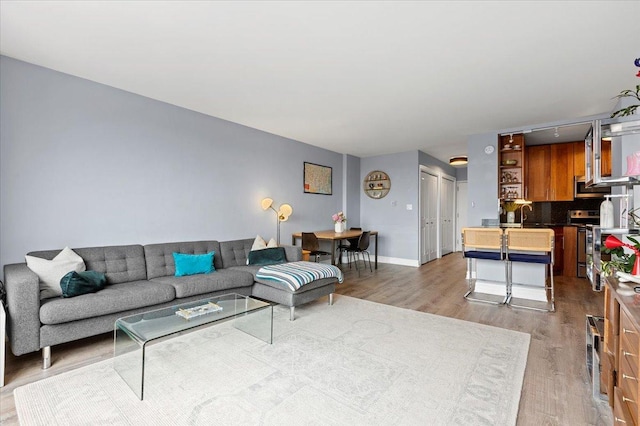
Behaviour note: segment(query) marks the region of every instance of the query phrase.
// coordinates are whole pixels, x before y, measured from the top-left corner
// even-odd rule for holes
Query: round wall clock
[[[388,194],[390,190],[391,182],[389,176],[384,172],[376,170],[367,174],[363,182],[363,191],[371,198],[375,199],[379,199],[384,198]]]
[[[489,145],[485,147],[484,152],[487,154],[492,154],[494,151],[494,146],[490,145]]]

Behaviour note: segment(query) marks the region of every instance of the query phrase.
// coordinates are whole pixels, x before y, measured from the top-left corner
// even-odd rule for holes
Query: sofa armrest
[[[281,246],[284,247],[285,251],[286,258],[288,262],[301,261],[302,259],[302,248],[299,246]]]
[[[4,265],[4,270],[6,297],[7,321],[7,333],[12,351],[15,356],[40,350],[40,329],[41,325],[39,317],[40,303],[39,277],[28,268],[26,263]]]

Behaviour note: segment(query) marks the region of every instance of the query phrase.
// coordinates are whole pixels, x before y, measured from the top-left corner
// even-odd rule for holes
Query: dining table
[[[326,240],[331,241],[332,245],[331,256],[331,264],[336,265],[336,243],[342,240],[356,238],[360,237],[364,231],[360,230],[346,230],[342,232],[335,232],[335,230],[322,230],[320,231],[309,231],[314,233],[319,240]],[[370,231],[370,235],[374,238],[375,245],[374,260],[375,269],[378,269],[378,231]],[[302,239],[302,232],[292,233],[292,245],[296,246],[296,240]]]

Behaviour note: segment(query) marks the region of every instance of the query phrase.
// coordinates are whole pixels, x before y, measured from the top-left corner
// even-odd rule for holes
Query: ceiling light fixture
[[[465,165],[469,162],[467,156],[455,156],[450,158],[449,162],[451,166],[456,166]]]
[[[509,143],[511,143],[512,145],[513,141],[513,134],[510,134],[510,136]]]

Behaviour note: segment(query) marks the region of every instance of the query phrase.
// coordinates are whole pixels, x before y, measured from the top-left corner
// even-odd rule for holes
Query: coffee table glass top
[[[120,318],[116,321],[116,325],[128,333],[131,338],[144,342],[181,332],[207,324],[228,319],[270,306],[269,303],[237,294],[227,294],[217,297],[201,299],[196,301]],[[222,310],[208,313],[186,319],[175,313],[180,310],[187,310],[200,307],[207,307],[210,303],[218,305]]]
[[[152,344],[222,322],[231,320],[234,327],[271,345],[273,334],[273,306],[269,303],[238,294],[227,294],[211,298],[206,298],[191,302],[120,318],[115,321],[114,334],[114,368],[139,398],[143,401],[145,382],[144,377],[147,348]]]

